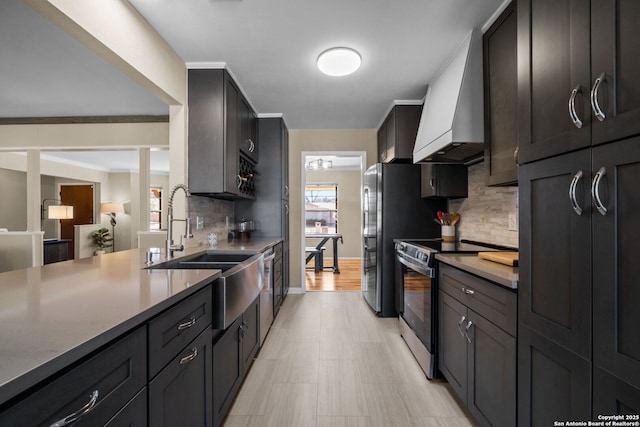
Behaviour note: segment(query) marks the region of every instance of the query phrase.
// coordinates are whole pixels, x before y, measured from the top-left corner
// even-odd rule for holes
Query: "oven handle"
[[[424,267],[417,264],[411,262],[398,254],[396,254],[396,258],[399,262],[417,272],[431,278],[435,278],[435,268]]]

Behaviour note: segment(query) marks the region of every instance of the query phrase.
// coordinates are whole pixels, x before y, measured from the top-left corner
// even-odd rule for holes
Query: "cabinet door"
[[[468,331],[471,342],[469,346],[468,365],[468,374],[469,382],[468,386],[467,405],[470,411],[481,425],[492,426],[516,426],[516,339],[473,311],[469,310],[469,319],[472,323]]]
[[[426,198],[436,197],[447,198],[458,198],[467,197],[468,193],[468,173],[466,165],[450,164],[435,164],[430,163],[421,165],[421,197]]]
[[[157,375],[149,384],[149,425],[156,427],[185,426],[210,426],[212,421],[212,415],[210,402],[212,394],[212,375],[211,330],[207,329],[203,332],[192,342]]]
[[[605,174],[596,187],[596,194],[607,210],[604,216],[595,208],[593,214],[593,255],[594,363],[640,389],[640,334],[638,330],[638,308],[640,304],[640,264],[637,258],[640,253],[640,179],[640,137],[593,148],[593,168],[596,172],[603,166]]]
[[[389,121],[388,117],[378,131],[377,135],[378,149],[378,162],[387,162],[387,125]]]
[[[467,310],[465,306],[444,292],[439,291],[439,343],[438,348],[439,368],[449,382],[451,386],[458,396],[466,403],[467,395],[467,340],[462,331],[466,326],[468,321],[467,316]]]
[[[483,36],[484,64],[484,89],[485,183],[489,185],[501,185],[517,183],[517,166],[515,156],[517,141],[517,29],[517,17],[515,12],[516,2],[513,1]]]
[[[283,195],[283,199],[288,201],[289,199],[290,188],[289,187],[289,137],[288,130],[283,121],[281,119],[282,141],[281,151],[282,159],[282,177]],[[288,227],[287,232],[288,234]]]
[[[104,425],[104,427],[148,427],[148,419],[147,410],[148,406],[147,391],[146,387],[136,395],[136,397],[129,402],[123,409]]]
[[[604,116],[604,120],[600,122],[598,115],[594,114],[592,136],[594,144],[616,140],[635,135],[640,134],[640,58],[638,51],[640,36],[637,25],[640,20],[640,3],[636,0],[600,0],[591,2],[591,73],[591,86],[596,85],[596,80],[604,73],[604,78],[595,92],[597,103]]]
[[[246,155],[253,163],[258,163],[257,132],[257,120],[250,105],[245,98],[240,95],[238,105],[239,110],[238,115],[240,123],[240,132],[238,142],[240,151]]]
[[[213,424],[216,427],[220,426],[238,391],[242,381],[243,376],[242,367],[242,361],[240,349],[240,326],[242,322],[242,317],[240,317],[227,329],[217,342],[213,343]]]
[[[519,154],[520,164],[589,146],[591,142],[589,94],[590,86],[590,37],[589,24],[590,2],[585,0],[519,0],[517,9],[518,19],[518,98]],[[576,127],[570,118],[568,104],[574,88],[577,88],[575,99],[576,116],[582,121],[582,128]]]
[[[386,133],[385,131],[386,140],[385,147],[386,145],[386,150],[384,162],[388,163],[394,160],[396,156],[396,135],[397,131],[396,116],[397,116],[395,106],[391,111],[385,123]]]
[[[259,328],[260,324],[260,301],[259,297],[247,308],[242,317],[241,331],[241,347],[243,371],[243,376],[248,371],[252,364],[260,345],[260,332]]]
[[[392,160],[412,160],[413,152],[422,110],[422,105],[396,105],[394,109],[395,113],[395,130],[393,144],[393,151],[389,157]]]
[[[229,75],[225,73],[224,89],[225,109],[225,145],[224,156],[225,160],[224,167],[224,191],[233,194],[239,194],[239,149],[238,144],[241,120],[239,114],[240,92]]]
[[[627,421],[638,421],[638,414],[640,414],[640,389],[632,386],[620,379],[615,377],[596,367],[594,368],[593,391],[593,419],[597,420],[598,415],[632,415]]]
[[[524,326],[520,326],[518,333],[518,426],[522,427],[531,426],[545,427],[554,425],[554,421],[571,420],[589,420],[591,415],[591,365],[588,360],[584,359],[537,334]]]
[[[591,211],[589,199],[591,160],[591,151],[587,150],[521,166],[519,175],[520,201],[519,209],[520,221],[520,257],[518,293],[519,320],[547,338],[586,358],[591,359]],[[578,215],[572,207],[569,195],[574,186],[576,203],[584,210]],[[582,179],[575,178],[582,172]]]

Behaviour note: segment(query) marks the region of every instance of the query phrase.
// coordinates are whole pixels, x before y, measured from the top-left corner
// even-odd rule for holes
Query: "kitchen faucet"
[[[191,227],[190,211],[189,207],[190,191],[187,185],[183,184],[178,184],[172,189],[168,203],[167,226],[167,234],[166,247],[167,259],[173,258],[173,251],[184,251],[184,245],[182,241],[183,236],[181,234],[181,240],[180,244],[174,244],[172,239],[173,227],[173,221],[185,221],[185,231],[184,238],[192,238]],[[187,219],[173,219],[173,199],[175,194],[178,189],[182,189],[185,193],[187,198]]]

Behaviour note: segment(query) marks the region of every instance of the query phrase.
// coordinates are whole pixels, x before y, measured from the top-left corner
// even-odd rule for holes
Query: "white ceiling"
[[[479,27],[488,21],[504,0],[268,0],[129,0],[187,63],[222,62],[227,64],[259,113],[283,113],[290,129],[357,129],[377,127],[394,100],[419,100],[424,96],[427,83],[472,27]],[[167,106],[18,0],[1,0],[0,9],[0,117],[21,117],[148,114],[168,114]],[[353,75],[340,78],[325,76],[314,65],[319,53],[332,46],[347,46],[357,49],[362,56],[362,67]]]

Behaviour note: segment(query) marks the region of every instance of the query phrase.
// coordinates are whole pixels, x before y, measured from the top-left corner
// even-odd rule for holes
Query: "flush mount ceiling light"
[[[322,170],[331,169],[332,167],[332,161],[330,160],[328,161],[320,158],[318,159],[307,163],[306,168],[308,170]]]
[[[354,72],[361,66],[361,58],[358,52],[352,49],[343,47],[339,47],[329,49],[320,54],[317,60],[317,67],[324,73],[331,76],[344,76]]]

